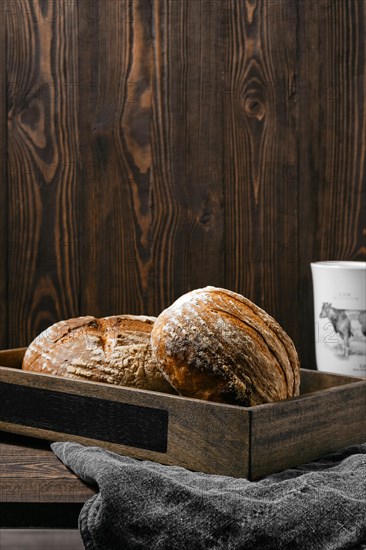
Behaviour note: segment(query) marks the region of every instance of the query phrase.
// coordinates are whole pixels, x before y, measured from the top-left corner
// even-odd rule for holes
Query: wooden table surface
[[[38,439],[0,432],[0,527],[8,528],[13,527],[46,527],[73,528],[77,526],[77,517],[84,502],[98,490],[86,485],[61,463],[50,449],[49,442]]]

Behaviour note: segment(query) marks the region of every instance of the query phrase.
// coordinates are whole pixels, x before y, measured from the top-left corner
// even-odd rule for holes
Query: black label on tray
[[[47,390],[0,382],[0,421],[88,438],[164,453],[167,452],[168,412],[165,410],[139,406],[91,397]]]

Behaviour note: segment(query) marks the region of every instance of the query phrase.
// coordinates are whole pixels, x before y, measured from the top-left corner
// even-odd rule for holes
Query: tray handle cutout
[[[0,419],[5,422],[16,424],[94,439],[162,453],[167,453],[168,423],[168,411],[164,410],[90,397],[0,382]]]

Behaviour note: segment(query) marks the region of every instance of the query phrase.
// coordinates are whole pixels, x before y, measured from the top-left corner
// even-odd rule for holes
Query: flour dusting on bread
[[[156,361],[152,356],[150,341],[150,335],[155,318],[146,316],[118,315],[98,319],[90,316],[86,316],[58,322],[53,325],[40,334],[29,346],[24,357],[22,369],[47,374],[107,383],[170,393],[176,393],[159,370]]]
[[[229,290],[211,287],[192,291],[181,297],[158,316],[151,333],[152,351],[162,371],[173,386],[183,395],[233,403],[252,405],[285,399],[299,393],[299,362],[295,348],[290,338],[275,320],[265,312],[246,298]]]

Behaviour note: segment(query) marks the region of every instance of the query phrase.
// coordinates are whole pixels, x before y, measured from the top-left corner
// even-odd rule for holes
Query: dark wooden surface
[[[94,490],[81,481],[59,461],[49,447],[49,441],[0,432],[0,462],[1,466],[0,473],[0,502],[23,503],[81,503],[94,494]]]
[[[1,321],[0,326],[0,347],[3,348],[7,347],[7,319],[8,304],[7,285],[7,184],[6,178],[7,174],[6,165],[7,153],[6,132],[7,112],[6,91],[7,87],[6,76],[6,32],[4,4],[1,2],[0,9],[0,317]]]
[[[102,0],[74,2],[15,0],[2,3],[6,25],[6,62],[1,53],[0,80],[8,85],[1,88],[0,115],[0,159],[8,158],[7,181],[0,176],[1,225],[0,282],[0,343],[3,348],[27,345],[41,330],[61,319],[82,314],[106,315],[118,313],[157,314],[185,291],[211,283],[243,293],[278,319],[295,341],[304,366],[314,368],[314,326],[309,261],[324,259],[362,260],[366,257],[364,220],[366,216],[365,177],[365,34],[366,4],[364,0]],[[0,24],[0,43],[4,41],[4,30]]]
[[[0,433],[0,528],[43,528],[76,529],[78,517],[83,503],[89,498],[95,494],[96,490],[85,484],[61,463],[50,449],[48,441],[2,432]]]

